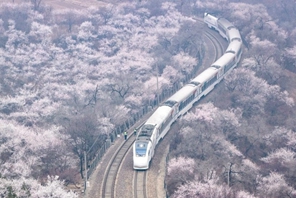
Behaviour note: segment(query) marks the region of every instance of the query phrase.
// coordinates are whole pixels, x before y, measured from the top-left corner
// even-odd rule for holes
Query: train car
[[[133,146],[133,168],[139,170],[144,170],[148,169],[151,160],[154,154],[155,147],[159,141],[169,129],[172,121],[172,108],[168,106],[161,106],[154,112],[140,129],[135,142]]]
[[[200,95],[200,97],[207,95],[214,87],[220,80],[219,80],[223,75],[224,73],[221,67],[211,66],[200,74],[189,83],[192,84],[198,85],[200,90],[201,90]]]
[[[204,13],[204,21],[208,26],[209,28],[214,29],[218,31],[217,26],[217,20],[219,19],[207,13]]]
[[[234,54],[235,55],[236,63],[238,63],[241,58],[242,52],[242,43],[240,39],[240,41],[238,40],[232,40],[234,41],[230,42],[225,52],[225,54],[230,53]]]
[[[174,103],[175,111],[179,114],[177,114],[178,116],[182,115],[188,111],[192,106],[195,100],[196,101],[198,98],[199,94],[199,90],[197,86],[193,84],[188,84],[186,85],[178,91],[165,102],[168,103],[166,102]]]
[[[221,18],[219,18],[217,22],[218,32],[219,30],[220,35],[228,41],[229,41],[229,29],[230,31],[233,27],[234,28],[236,27],[231,24],[233,23],[230,23],[227,19]]]
[[[237,28],[234,27],[228,30],[228,41],[231,42],[235,40],[240,41],[241,41],[241,36]]]
[[[221,68],[221,72],[223,72],[223,77],[221,77],[218,81],[218,83],[222,80],[225,74],[226,73],[234,67],[236,66],[237,62],[236,63],[236,58],[234,53],[226,53],[221,57],[216,61],[216,62],[212,64],[212,66]]]

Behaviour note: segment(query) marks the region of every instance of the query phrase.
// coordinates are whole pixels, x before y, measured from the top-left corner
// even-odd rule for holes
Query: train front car
[[[151,116],[140,129],[139,133],[133,146],[133,168],[136,170],[148,170],[150,162],[154,154],[154,150],[160,138],[162,138],[169,128],[172,121],[172,108],[168,106],[161,106]]]
[[[146,125],[142,126],[137,137],[136,141],[134,142],[133,149],[133,168],[137,170],[145,170],[149,168],[149,163],[151,159],[151,150],[155,149],[154,148],[153,143],[153,132],[155,128],[155,125],[148,124],[144,124]]]

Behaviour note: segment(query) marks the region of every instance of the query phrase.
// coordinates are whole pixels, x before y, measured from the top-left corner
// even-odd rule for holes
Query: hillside
[[[258,5],[251,1],[202,0],[192,1],[163,1],[155,0],[138,2],[134,1],[119,2],[116,6],[93,0],[86,1],[54,0],[31,1],[38,4],[21,4],[21,0],[3,0],[0,5],[0,185],[0,194],[18,197],[25,197],[29,194],[33,196],[41,193],[44,197],[52,192],[58,192],[57,197],[74,197],[78,195],[64,189],[64,185],[78,184],[83,176],[84,152],[88,152],[88,161],[92,160],[96,153],[94,147],[98,149],[110,134],[128,127],[127,119],[134,119],[142,109],[149,109],[156,103],[159,90],[178,88],[180,79],[187,77],[203,56],[204,46],[202,39],[202,27],[197,27],[194,17],[202,17],[205,11],[227,18],[240,30],[245,43],[244,60],[194,111],[187,114],[178,124],[179,128],[171,145],[167,182],[168,192],[175,197],[182,197],[184,191],[195,193],[203,192],[228,193],[229,197],[273,197],[294,196],[296,187],[295,152],[296,111],[295,106],[296,37],[294,4],[284,0],[273,5],[267,0]],[[45,2],[54,8],[44,7]]]

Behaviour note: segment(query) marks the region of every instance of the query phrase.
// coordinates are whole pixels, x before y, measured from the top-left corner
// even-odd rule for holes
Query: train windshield
[[[162,105],[165,106],[172,107],[178,102],[169,100],[167,101]]]
[[[145,157],[146,155],[147,147],[147,143],[143,142],[136,142],[136,147],[135,152],[136,150],[136,156],[139,157]]]

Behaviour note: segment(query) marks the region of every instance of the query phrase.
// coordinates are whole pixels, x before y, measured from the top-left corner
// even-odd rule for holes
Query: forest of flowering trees
[[[173,197],[231,197],[236,198],[269,197],[295,197],[296,159],[295,111],[296,33],[296,3],[288,0],[275,1],[263,0],[260,5],[256,0],[235,1],[211,0],[166,1],[162,0],[137,1],[127,0],[104,6],[77,10],[70,9],[54,10],[46,5],[46,1],[23,1],[28,3],[16,3],[12,0],[11,3],[0,3],[0,195],[4,197],[77,197],[78,195],[64,187],[70,184],[77,184],[82,177],[81,167],[83,152],[87,151],[97,137],[103,139],[122,122],[150,100],[154,100],[157,91],[156,82],[158,77],[159,89],[166,89],[191,71],[198,62],[199,55],[203,49],[202,28],[193,18],[202,16],[205,11],[232,21],[240,31],[245,44],[244,57],[240,67],[234,70],[205,101],[178,122],[179,129],[176,133],[176,137],[170,146],[170,160],[168,164],[166,181],[168,194]]]
[[[296,112],[295,105],[296,93],[295,86],[296,58],[295,54],[296,40],[296,23],[295,18],[296,2],[287,0],[275,1],[264,0],[259,2],[250,0],[239,1],[215,0],[199,1],[192,3],[192,12],[206,11],[228,19],[240,30],[245,46],[243,58],[240,66],[230,73],[220,85],[192,111],[188,113],[177,123],[179,130],[175,132],[175,137],[170,146],[170,152],[166,180],[168,195],[175,198],[192,197],[204,198],[209,197],[248,198],[289,198],[296,197],[296,124],[295,120]]]
[[[81,180],[83,153],[88,150],[98,136],[104,142],[106,136],[127,118],[150,100],[154,100],[157,89],[156,78],[158,78],[160,90],[169,88],[173,83],[187,74],[197,65],[199,52],[202,48],[201,34],[196,31],[198,24],[191,18],[181,13],[174,3],[155,1],[148,2],[125,2],[78,10],[71,9],[53,10],[45,4],[20,3],[1,3],[0,8],[0,119],[0,195],[6,197],[77,197],[75,193],[64,188],[65,185],[76,184]]]

